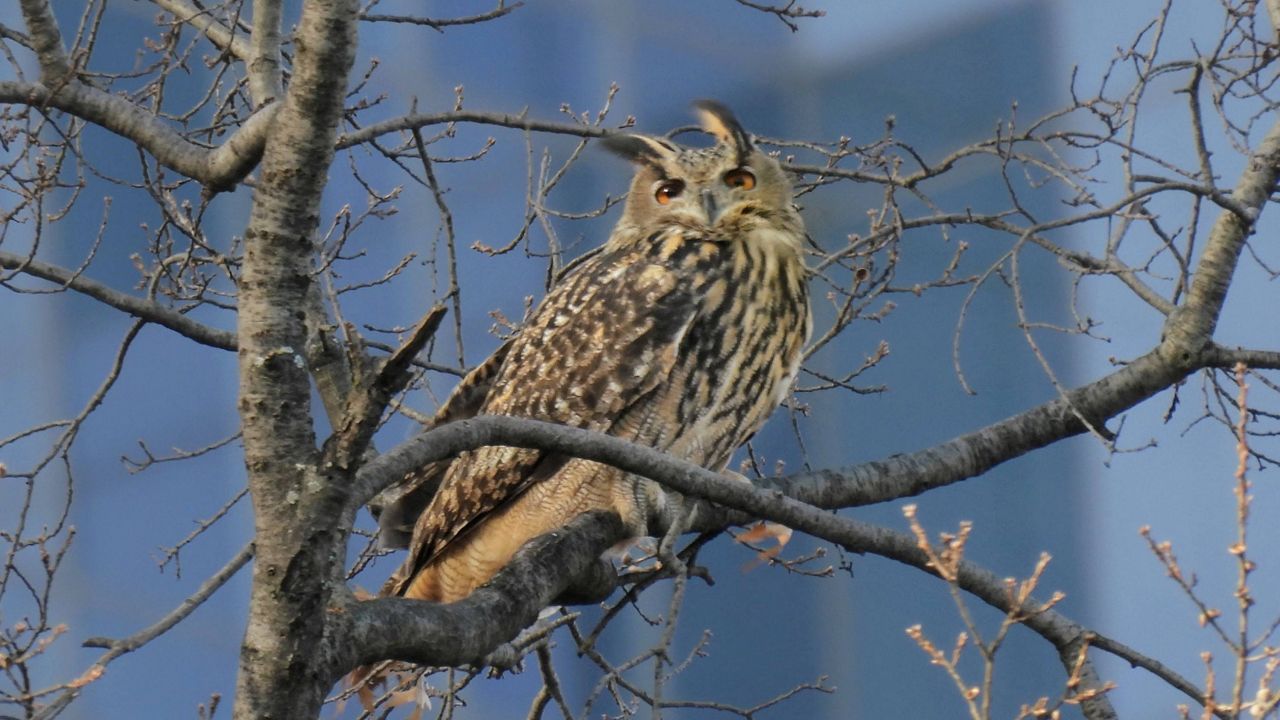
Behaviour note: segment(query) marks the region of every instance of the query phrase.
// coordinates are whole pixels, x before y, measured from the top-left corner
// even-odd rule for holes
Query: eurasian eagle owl
[[[727,108],[705,100],[696,104],[704,129],[717,140],[710,148],[686,148],[658,136],[611,134],[604,146],[634,163],[637,170],[620,220],[605,244],[573,264],[514,336],[464,380],[437,414],[436,423],[482,414],[530,417],[619,436],[720,471],[735,449],[756,431],[789,391],[811,328],[802,246],[805,235],[788,176],[777,161],[758,149]],[[487,446],[415,473],[380,518],[385,538],[409,544],[409,557],[383,588],[384,594],[444,602],[459,600],[492,577],[526,541],[564,525],[580,513],[600,509],[616,511],[633,536],[649,535],[650,520],[663,511],[664,494],[657,484],[598,463],[535,450]]]

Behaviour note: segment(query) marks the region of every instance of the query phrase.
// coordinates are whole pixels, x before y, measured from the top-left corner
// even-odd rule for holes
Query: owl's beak
[[[702,202],[704,211],[706,215],[708,226],[714,225],[718,217],[718,206],[714,195],[711,190],[704,190],[702,193]]]

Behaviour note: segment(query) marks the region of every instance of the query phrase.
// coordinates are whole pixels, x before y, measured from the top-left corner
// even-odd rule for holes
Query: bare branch
[[[774,15],[793,32],[798,31],[799,27],[795,20],[801,18],[816,18],[825,16],[825,11],[819,10],[809,10],[799,5],[796,0],[789,0],[783,5],[770,5],[749,0],[734,0],[740,5]]]
[[[116,639],[97,637],[86,639],[82,645],[86,647],[106,648],[107,652],[98,658],[80,677],[68,684],[54,700],[44,707],[34,716],[33,720],[49,720],[55,717],[78,696],[82,688],[100,677],[112,661],[144,646],[174,627],[192,613],[246,565],[253,556],[253,545],[249,544],[205,582],[176,608],[152,625],[126,638]]]
[[[505,0],[499,0],[498,6],[490,11],[469,16],[443,19],[435,19],[417,16],[377,14],[373,13],[361,13],[360,20],[367,22],[381,22],[419,25],[433,28],[442,32],[445,27],[476,24],[485,22],[505,16],[517,9],[524,6],[523,2],[518,1],[507,5]]]
[[[51,91],[47,86],[0,80],[0,103],[23,104],[55,108],[101,126],[135,143],[149,152],[163,165],[198,181],[215,191],[231,189],[249,173],[259,160],[276,108],[268,107],[252,115],[221,145],[211,149],[192,143],[159,118],[123,98],[75,81],[69,82]]]
[[[173,14],[177,22],[189,25],[204,35],[219,49],[230,52],[233,56],[243,61],[247,61],[251,54],[250,44],[245,34],[236,32],[234,28],[229,28],[212,16],[209,10],[197,7],[186,0],[151,0],[162,8]]]
[[[436,125],[459,122],[470,122],[538,132],[571,135],[581,137],[604,137],[612,131],[593,125],[565,123],[529,119],[527,112],[516,114],[480,112],[460,110],[440,113],[414,113],[370,125],[356,131],[339,135],[336,144],[338,150],[355,146],[389,133]]]
[[[84,647],[106,648],[112,651],[98,660],[96,664],[103,666],[112,659],[136,650],[169,630],[188,616],[211,596],[252,559],[254,552],[253,544],[248,544],[212,576],[211,576],[190,596],[171,612],[152,625],[126,638],[114,639],[99,637],[88,638],[83,643]]]
[[[203,345],[226,350],[234,350],[236,345],[234,332],[214,328],[198,322],[175,310],[163,306],[156,302],[122,292],[62,267],[0,251],[0,267],[18,271],[57,284],[93,298],[140,319],[168,328]]]

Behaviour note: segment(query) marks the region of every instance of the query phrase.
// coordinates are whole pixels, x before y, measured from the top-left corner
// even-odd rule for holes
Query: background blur
[[[689,101],[710,96],[731,105],[751,132],[777,138],[868,141],[880,135],[886,116],[928,158],[989,136],[1017,101],[1018,118],[1030,119],[1065,103],[1073,66],[1091,87],[1109,59],[1154,16],[1162,0],[952,0],[812,0],[828,17],[800,22],[800,32],[727,0],[618,2],[532,0],[506,19],[439,32],[383,25],[363,27],[357,75],[376,57],[382,65],[370,95],[384,87],[396,103],[415,95],[422,110],[447,110],[461,84],[468,108],[560,120],[562,103],[580,113],[599,109],[611,82],[620,86],[609,124],[634,114],[641,130],[658,133],[690,122]],[[1222,429],[1205,423],[1185,433],[1191,414],[1163,424],[1166,394],[1128,414],[1128,447],[1156,440],[1157,448],[1108,458],[1094,439],[1076,438],[918,500],[922,522],[934,532],[953,530],[962,518],[976,522],[968,556],[1003,575],[1026,576],[1043,549],[1055,557],[1039,595],[1064,590],[1063,612],[1201,681],[1200,651],[1215,647],[1136,533],[1144,523],[1175,543],[1185,567],[1195,568],[1207,595],[1226,605],[1234,575],[1224,550],[1233,534],[1233,441]],[[243,545],[252,530],[248,499],[181,554],[181,576],[154,561],[244,487],[238,445],[196,460],[128,474],[120,461],[143,441],[156,452],[203,447],[235,432],[235,356],[197,347],[160,328],[146,327],[130,355],[127,371],[79,442],[73,519],[79,533],[54,603],[71,632],[55,646],[49,681],[75,675],[101,652],[77,647],[89,635],[128,635],[169,610]],[[750,704],[826,674],[835,694],[802,693],[767,717],[943,718],[964,712],[953,686],[903,632],[918,622],[937,643],[948,646],[961,626],[944,586],[916,571],[874,558],[827,556],[850,569],[821,580],[763,567],[744,572],[753,555],[722,540],[703,557],[718,582],[713,588],[694,582],[680,623],[686,649],[708,628],[710,656],[693,664],[667,694]],[[857,325],[837,341],[847,369],[887,340],[893,354],[864,380],[890,389],[874,396],[817,395],[800,425],[813,467],[848,465],[925,447],[1045,401],[1053,390],[1022,339],[1006,295],[980,292],[961,341],[961,360],[976,397],[964,394],[949,360],[961,289],[902,303],[886,323]],[[473,365],[495,346],[490,310],[520,318],[524,297],[541,295],[546,263],[517,251],[494,259],[468,249],[474,241],[499,246],[513,238],[524,218],[528,152],[521,132],[463,126],[449,149],[466,156],[494,135],[498,143],[485,162],[437,166],[453,210],[460,250],[465,362]],[[74,414],[97,387],[128,324],[127,317],[72,294],[48,298],[1,293],[2,374],[33,380],[6,384],[0,403],[0,437],[42,418]],[[249,582],[243,573],[186,622],[135,656],[116,662],[64,718],[191,717],[211,693],[231,694]],[[1095,377],[1151,343],[1159,319],[1115,285],[1095,282],[1084,299],[1112,340],[1106,347],[1063,343],[1047,347],[1056,372],[1070,385]],[[429,194],[380,158],[339,156],[334,166],[355,162],[367,182],[384,191],[405,184],[400,213],[381,222],[367,251],[387,263],[421,246],[440,223]],[[1064,674],[1049,646],[1017,628],[997,670],[998,717],[1061,690]],[[137,282],[129,256],[145,240],[149,209],[122,189],[97,183],[114,200],[102,250],[88,275],[123,290]],[[418,260],[400,281],[352,298],[351,317],[382,327],[411,325],[441,292],[434,267]],[[827,247],[864,228],[876,191],[862,199],[847,185],[803,198],[810,234]],[[554,197],[560,209],[585,211],[626,190],[628,166],[591,148]],[[95,60],[106,68],[129,69],[159,10],[146,2],[112,2]],[[1124,718],[1168,718],[1183,698],[1105,655],[1100,668],[1120,685],[1112,696]],[[472,687],[468,717],[522,717],[538,673]],[[76,266],[97,234],[101,207],[88,202],[45,240],[46,259]],[[1224,338],[1258,332],[1254,303],[1264,279],[1245,273],[1235,288],[1220,330]],[[1175,14],[1166,41],[1181,47],[1221,13],[1215,3],[1188,3]],[[755,443],[768,462],[801,463],[783,410]],[[999,177],[970,173],[940,196],[975,205],[1000,201]],[[244,231],[250,198],[242,191],[219,200],[211,229],[229,238]],[[617,213],[567,227],[561,239],[575,255],[602,242]],[[99,131],[84,151],[101,164],[138,164],[134,147]],[[617,625],[605,649],[616,657],[645,644],[651,630],[634,616]],[[1038,285],[1046,307],[1068,300],[1067,275],[1046,262]],[[361,187],[346,178],[329,186],[324,216],[365,199]],[[904,529],[897,504],[856,511],[862,519]],[[432,3],[429,15],[462,15],[489,9],[487,3]],[[565,661],[562,676],[574,697],[591,689],[594,673],[575,678]],[[80,0],[54,0],[65,31],[79,18]],[[1274,610],[1280,586],[1263,572],[1262,608]],[[379,437],[385,449],[412,431],[400,422]],[[1275,517],[1277,499],[1261,490],[1257,517]],[[1229,186],[1240,162],[1224,153],[1217,168]],[[535,137],[561,160],[573,142]],[[1168,131],[1169,155],[1185,157],[1185,137]],[[204,313],[202,321],[232,329],[233,316]],[[992,631],[999,619],[974,602],[970,606]],[[21,25],[14,6],[0,8],[5,24]],[[799,556],[812,546],[798,537],[785,551]],[[440,375],[431,388],[441,398],[452,380]],[[654,610],[666,604],[661,586],[649,598]],[[438,357],[457,356],[444,337]],[[1157,125],[1149,147],[1166,141]],[[392,102],[386,118],[407,109]],[[395,562],[378,563],[379,579]]]

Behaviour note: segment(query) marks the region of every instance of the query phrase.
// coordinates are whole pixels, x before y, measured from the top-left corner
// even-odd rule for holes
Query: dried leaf
[[[774,547],[758,549],[754,559],[744,564],[742,569],[744,573],[768,562],[777,556],[789,541],[793,533],[792,529],[781,524],[767,521],[760,521],[735,537],[738,542],[749,546],[767,542],[771,540],[777,543]]]

